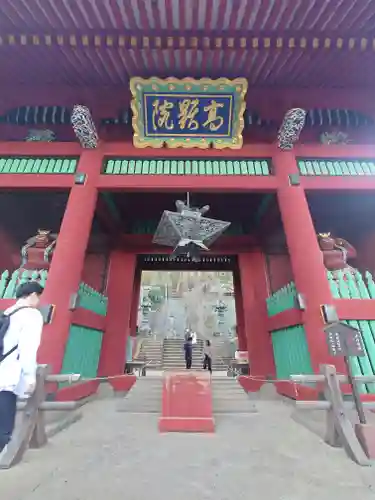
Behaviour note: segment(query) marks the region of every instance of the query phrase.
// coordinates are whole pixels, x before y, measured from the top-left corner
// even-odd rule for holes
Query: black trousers
[[[0,391],[0,453],[7,444],[8,444],[12,436],[15,424],[16,411],[17,397],[13,392],[5,391]]]
[[[186,354],[185,357],[186,369],[191,369],[192,365],[192,355]]]
[[[211,357],[206,354],[205,355],[203,365],[203,369],[205,370],[207,369],[211,374],[212,372],[212,361]]]

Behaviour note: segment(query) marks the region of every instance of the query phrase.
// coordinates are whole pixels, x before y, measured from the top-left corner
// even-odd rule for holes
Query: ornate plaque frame
[[[195,147],[205,149],[212,147],[218,149],[228,148],[233,149],[240,149],[243,144],[242,134],[244,126],[244,113],[246,106],[245,98],[248,86],[246,78],[239,78],[232,80],[225,78],[220,78],[215,80],[204,78],[198,80],[191,78],[178,79],[174,78],[161,79],[156,77],[145,79],[138,77],[133,77],[130,81],[130,88],[132,96],[131,108],[133,113],[132,123],[134,132],[133,137],[134,146],[138,148],[152,147],[161,148],[165,145],[170,148],[191,148]],[[155,95],[156,99],[167,94],[173,98],[182,95],[181,99],[193,99],[199,96],[203,98],[212,96],[218,99],[232,96],[232,101],[230,117],[230,135],[223,137],[216,137],[202,134],[177,134],[172,137],[165,135],[151,137],[146,133],[148,111],[145,105],[145,95],[150,96]]]

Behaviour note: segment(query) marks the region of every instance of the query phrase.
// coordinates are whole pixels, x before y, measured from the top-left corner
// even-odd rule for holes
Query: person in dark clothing
[[[186,369],[191,369],[192,365],[192,353],[193,349],[192,338],[189,336],[185,342],[184,345],[185,357]]]
[[[211,344],[210,340],[206,340],[206,342],[203,353],[204,355],[203,365],[203,369],[205,370],[207,369],[212,375],[212,351]]]

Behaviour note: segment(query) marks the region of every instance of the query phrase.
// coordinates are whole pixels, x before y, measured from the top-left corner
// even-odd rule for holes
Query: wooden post
[[[347,453],[354,461],[360,465],[370,465],[369,461],[364,451],[357,438],[352,424],[347,415],[335,366],[331,365],[321,365],[321,371],[325,378],[325,388],[324,392],[327,399],[331,404],[327,414],[327,428],[325,441],[332,446],[343,446]]]
[[[49,376],[52,367],[46,365],[41,365],[37,367],[36,380],[36,387],[34,392],[25,403],[18,403],[17,408],[21,407],[23,411],[22,419],[20,425],[15,431],[10,442],[0,454],[0,469],[7,469],[20,462],[25,452],[29,448],[42,448],[47,442],[47,437],[43,410],[56,410],[75,409],[77,405],[66,407],[66,403],[62,402],[46,402],[46,395],[45,386],[47,382],[55,382],[57,378],[62,381],[77,380],[77,375],[65,375]]]

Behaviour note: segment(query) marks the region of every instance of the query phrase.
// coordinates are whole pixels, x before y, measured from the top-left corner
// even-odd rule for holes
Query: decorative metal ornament
[[[281,126],[278,133],[278,145],[280,149],[285,150],[291,150],[293,146],[298,140],[301,132],[305,124],[306,114],[306,110],[299,108],[295,108],[289,110],[285,115]]]
[[[98,143],[98,135],[90,112],[88,108],[84,106],[80,105],[75,105],[72,112],[71,117],[71,121],[73,129],[82,147],[88,149],[93,149],[97,147]]]
[[[190,258],[194,261],[200,261],[200,255],[201,251],[208,251],[210,246],[230,225],[230,222],[207,218],[202,216],[210,209],[208,205],[199,209],[190,207],[189,202],[185,203],[179,199],[176,203],[177,212],[164,211],[153,238],[153,243],[166,246],[175,247],[171,257],[173,259],[182,256]]]

